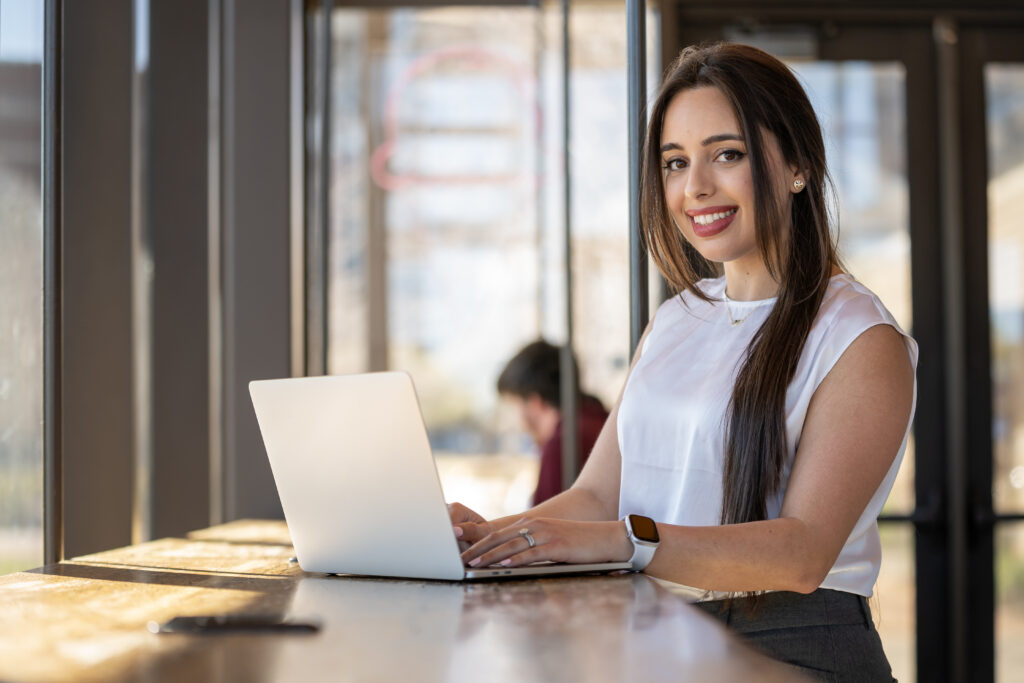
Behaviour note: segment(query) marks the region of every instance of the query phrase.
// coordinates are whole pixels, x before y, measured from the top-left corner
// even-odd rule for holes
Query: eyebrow
[[[744,139],[741,135],[729,133],[723,133],[710,136],[701,141],[701,146],[707,146],[714,143],[731,140],[744,142]],[[680,150],[684,149],[676,143],[668,143],[661,146],[660,151],[664,152],[672,150]]]

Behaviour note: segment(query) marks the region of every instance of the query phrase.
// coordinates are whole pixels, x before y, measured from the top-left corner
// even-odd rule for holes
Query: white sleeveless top
[[[660,305],[638,361],[627,382],[619,409],[617,425],[622,464],[619,514],[642,514],[660,522],[676,525],[707,526],[720,524],[727,410],[735,379],[749,342],[770,311],[775,300],[724,303],[725,278],[700,281],[699,286],[712,300],[709,304],[686,291]],[[918,352],[916,342],[903,331],[875,294],[846,273],[831,277],[822,305],[810,331],[785,401],[788,450],[779,491],[767,500],[767,518],[778,518],[809,403],[819,384],[848,347],[863,332],[874,325],[889,324],[903,334],[912,364],[916,370]],[[858,521],[821,587],[870,596],[881,565],[881,549],[876,521],[896,477],[905,450],[910,427],[910,419],[897,457]],[[733,326],[730,321],[743,319],[742,324]]]

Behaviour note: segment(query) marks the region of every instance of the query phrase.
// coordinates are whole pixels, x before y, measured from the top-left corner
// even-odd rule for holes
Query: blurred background
[[[105,0],[89,10],[63,5],[58,75],[45,79],[45,14],[62,3],[1,0],[0,19],[0,574],[44,563],[45,462],[62,462],[63,549],[69,556],[186,531],[230,519],[281,515],[244,386],[260,377],[404,369],[414,376],[446,495],[493,517],[525,508],[538,478],[537,450],[494,387],[503,365],[523,345],[540,337],[574,347],[584,389],[611,406],[620,392],[630,356],[626,25],[624,3],[584,0],[563,3],[359,3]],[[885,560],[871,606],[899,680],[943,680],[948,652],[959,651],[981,680],[1024,680],[1024,559],[1024,200],[1024,12],[1012,3],[920,3],[686,2],[649,2],[646,19],[647,93],[653,98],[663,68],[685,44],[725,38],[758,45],[790,63],[809,94],[826,134],[841,255],[848,270],[878,295],[921,346],[918,416],[903,466],[880,522]],[[48,140],[59,148],[55,209],[44,192]],[[652,268],[647,295],[652,312],[668,293]]]

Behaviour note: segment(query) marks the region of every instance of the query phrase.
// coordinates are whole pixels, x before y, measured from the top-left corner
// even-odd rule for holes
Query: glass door
[[[986,554],[977,561],[988,562],[993,584],[988,594],[978,595],[992,611],[991,628],[995,681],[1020,681],[1024,666],[1024,575],[1024,226],[1019,219],[1024,208],[1024,51],[1018,31],[987,27],[965,27],[961,34],[964,130],[980,139],[965,140],[965,234],[974,240],[971,250],[979,264],[967,305],[987,313],[976,321],[987,333],[987,340],[979,336],[972,349],[978,367],[988,367],[988,372],[977,373],[978,393],[985,392],[971,438],[972,451],[971,494],[975,506],[971,520],[980,546]]]
[[[917,418],[902,468],[880,523],[884,561],[870,606],[896,677],[903,682],[918,677],[918,638],[935,638],[918,626],[926,621],[914,587],[931,583],[941,591],[941,577],[919,573],[921,547],[943,548],[939,539],[921,546],[921,539],[937,528],[942,492],[942,444],[938,430],[921,427],[940,423],[943,408],[938,377],[928,371],[936,366],[937,345],[928,336],[936,324],[939,302],[930,292],[940,292],[935,257],[925,245],[934,243],[935,207],[927,198],[934,198],[935,145],[929,140],[935,129],[927,103],[934,101],[932,65],[924,57],[931,49],[930,29],[921,26],[872,28],[823,21],[799,26],[754,20],[739,25],[728,15],[716,20],[703,13],[699,20],[679,19],[678,46],[724,39],[756,45],[789,63],[803,83],[822,123],[830,170],[837,190],[839,253],[848,271],[879,295],[904,329],[910,331],[922,346]]]
[[[852,273],[876,291],[921,345],[913,447],[880,522],[884,548],[882,573],[876,586],[875,619],[899,680],[1021,681],[1024,661],[1024,515],[1024,229],[1019,218],[1024,209],[1024,46],[1020,40],[1024,15],[1019,11],[957,17],[924,14],[900,24],[891,17],[898,9],[865,11],[849,24],[802,10],[798,26],[783,2],[765,2],[757,15],[738,25],[733,17],[705,6],[665,18],[676,39],[666,52],[699,41],[729,39],[756,44],[788,61],[804,80],[825,129],[831,168],[838,187],[841,253]]]

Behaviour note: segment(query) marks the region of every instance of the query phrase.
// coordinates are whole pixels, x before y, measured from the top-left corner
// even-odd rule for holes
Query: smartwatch
[[[643,571],[652,559],[660,543],[660,539],[657,527],[653,520],[645,516],[630,514],[622,518],[625,523],[627,536],[634,546],[634,552],[629,561],[633,571]]]

